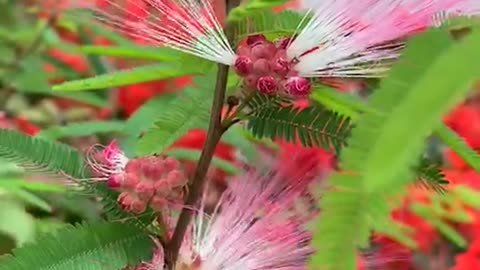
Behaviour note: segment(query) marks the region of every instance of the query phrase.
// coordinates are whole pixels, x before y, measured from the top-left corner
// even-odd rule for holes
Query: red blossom
[[[37,126],[32,123],[27,119],[23,117],[18,117],[15,119],[15,123],[17,127],[17,129],[29,135],[35,136],[41,129]]]
[[[480,148],[480,112],[478,108],[470,105],[460,105],[453,111],[444,119],[445,123],[462,137],[463,137],[470,146],[474,148]]]
[[[476,270],[480,269],[480,238],[478,238],[471,244],[466,252],[456,256],[455,259],[455,266],[449,269],[450,270]]]
[[[61,50],[53,48],[55,49],[49,49],[49,55],[68,65],[69,66],[77,72],[82,74],[86,74],[89,70],[89,66],[87,62],[83,56],[72,54],[67,53]],[[51,66],[46,66],[47,71],[51,70]]]
[[[0,111],[0,129],[12,129],[20,131],[28,135],[34,136],[35,135],[41,130],[39,127],[32,123],[26,118],[20,116],[12,119],[12,118],[7,117],[4,113]]]
[[[316,175],[324,175],[330,171],[335,165],[335,160],[334,156],[323,149],[318,147],[304,147],[299,144],[288,143],[286,142],[280,141],[279,144],[281,148],[277,155],[279,160],[285,162],[291,160],[292,156],[292,153],[296,153],[298,155],[296,158],[299,166],[304,163],[308,161],[314,166],[308,170],[314,170]]]
[[[118,105],[123,111],[126,116],[129,116],[133,113],[144,103],[151,98],[158,94],[166,92],[165,83],[164,81],[155,81],[153,82],[149,82],[131,85],[126,86],[119,88],[118,101]]]
[[[8,129],[12,127],[11,121],[9,120],[5,114],[1,111],[0,112],[0,128],[3,129]]]
[[[458,171],[460,170],[444,170],[445,177],[451,182],[451,185],[456,185],[461,184],[466,185],[473,188],[477,190],[480,190],[480,176],[476,171],[472,170]]]
[[[449,168],[453,169],[454,170],[462,171],[467,170],[471,168],[460,156],[450,149],[446,149],[444,152],[445,159]]]

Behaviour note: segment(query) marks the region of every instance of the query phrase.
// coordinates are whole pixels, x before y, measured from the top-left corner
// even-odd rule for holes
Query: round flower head
[[[283,37],[271,42],[265,36],[258,34],[247,37],[246,46],[240,46],[235,54],[216,16],[209,0],[146,0],[142,1],[124,0],[119,3],[115,0],[89,1],[72,0],[79,7],[85,7],[93,11],[97,19],[132,37],[142,39],[154,45],[165,46],[215,62],[231,66],[244,80],[246,88],[256,89],[265,94],[280,94],[302,98],[311,92],[310,79],[320,77],[381,77],[388,69],[390,63],[400,55],[403,45],[399,40],[430,27],[439,26],[445,19],[456,16],[471,16],[480,14],[480,3],[476,0],[368,0],[360,1],[338,0],[302,0],[299,8],[306,11],[305,17],[298,27],[299,31],[291,37]]]
[[[371,0],[359,1],[337,0],[302,0],[300,4],[300,10],[306,11],[305,18],[299,26],[300,31],[291,37],[284,37],[271,42],[263,36],[257,34],[247,39],[247,48],[239,48],[237,52],[243,63],[267,62],[269,68],[255,69],[247,69],[237,63],[233,66],[238,75],[245,78],[247,87],[252,87],[252,80],[257,81],[264,80],[265,76],[272,78],[281,86],[278,93],[296,97],[303,97],[309,94],[311,90],[310,79],[320,77],[378,77],[384,75],[392,61],[398,57],[405,44],[399,40],[428,28],[441,25],[447,18],[458,16],[471,16],[480,14],[480,2],[472,0]],[[256,88],[266,94],[275,94],[260,81]]]
[[[158,211],[162,211],[167,205],[178,204],[182,203],[183,193],[183,187],[187,184],[187,179],[180,167],[180,163],[175,159],[170,157],[154,156],[131,159],[127,159],[114,141],[110,145],[103,147],[98,145],[91,148],[87,155],[87,162],[94,176],[93,181],[105,181],[108,187],[120,193],[118,197],[118,203],[124,210],[139,214],[145,211],[148,206]]]
[[[302,196],[319,177],[308,170],[316,165],[309,160],[299,164],[297,157],[303,160],[303,155],[295,155],[289,160],[275,164],[266,171],[250,171],[229,181],[229,187],[222,195],[213,212],[209,214],[205,210],[204,205],[205,195],[196,213],[194,221],[182,243],[175,269],[216,270],[231,270],[246,269],[251,270],[306,269],[306,264],[308,257],[313,251],[309,245],[310,239],[310,233],[305,227],[305,223],[318,213],[318,209],[314,209],[302,202]],[[149,270],[156,269],[163,269],[165,263],[158,259],[156,264],[151,264]]]

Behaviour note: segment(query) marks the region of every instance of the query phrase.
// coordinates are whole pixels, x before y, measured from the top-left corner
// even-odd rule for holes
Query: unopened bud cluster
[[[246,42],[246,46],[239,47],[237,54],[238,56],[235,62],[234,67],[236,73],[244,79],[245,86],[251,89],[256,89],[262,93],[267,95],[284,94],[295,97],[303,97],[308,95],[311,90],[311,86],[310,81],[303,77],[297,76],[297,72],[293,69],[294,61],[288,61],[286,54],[286,48],[291,42],[291,38],[280,38],[272,42],[267,40],[264,35],[252,35],[247,38]]]
[[[159,211],[164,208],[167,202],[177,201],[182,198],[183,187],[187,182],[185,175],[180,169],[180,164],[176,159],[169,157],[152,156],[133,159],[128,161],[123,172],[113,174],[108,178],[107,183],[109,187],[117,191],[121,192],[118,198],[118,202],[124,210],[138,214],[144,212],[149,205],[155,210]]]

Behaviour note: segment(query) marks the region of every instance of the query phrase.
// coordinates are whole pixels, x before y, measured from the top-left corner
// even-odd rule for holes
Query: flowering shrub
[[[0,28],[0,53],[5,54],[0,67],[0,252],[10,254],[0,258],[0,270],[46,269],[203,270],[318,269],[322,270],[375,269],[428,269],[469,270],[478,268],[480,191],[479,156],[480,114],[478,86],[473,83],[480,78],[480,34],[478,27],[480,4],[475,0],[330,0],[316,1],[214,0],[66,0],[62,1],[29,1],[0,3],[9,14]]]

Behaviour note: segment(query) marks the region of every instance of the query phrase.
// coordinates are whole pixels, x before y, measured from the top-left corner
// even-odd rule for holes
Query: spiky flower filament
[[[308,257],[313,251],[309,245],[310,239],[310,234],[303,225],[319,212],[300,200],[305,193],[320,178],[317,170],[311,169],[316,167],[315,159],[304,159],[305,155],[292,154],[291,158],[273,165],[266,171],[252,170],[229,181],[230,185],[222,195],[218,203],[212,213],[207,213],[204,207],[205,195],[199,208],[195,213],[195,219],[185,237],[180,250],[179,257],[174,269],[203,270],[229,270],[246,269],[250,270],[305,269]],[[157,260],[149,265],[148,270],[155,270],[164,269],[164,260]],[[163,251],[159,251],[155,254],[163,257]],[[167,222],[173,226],[174,222]]]
[[[89,148],[86,154],[86,162],[93,176],[95,181],[106,181],[110,176],[114,174],[123,172],[125,167],[129,160],[124,154],[119,147],[116,141],[112,141],[109,145],[105,146],[97,144]]]
[[[125,0],[121,1],[111,0],[103,0],[101,4],[93,0],[71,0],[73,6],[93,11],[94,15],[98,20],[131,37],[146,41],[156,46],[165,46],[215,62],[227,65],[232,65],[236,57],[228,41],[209,1],[205,0],[198,1],[194,0]]]
[[[437,25],[445,19],[438,14],[448,14],[448,17],[462,15],[471,16],[480,14],[480,2],[470,0],[368,0],[362,1],[334,0],[315,1],[311,0],[304,0],[303,4],[308,11],[303,24],[303,28],[286,50],[288,59],[299,59],[294,68],[300,76],[307,77],[377,77],[383,75],[390,65],[390,61],[398,57],[403,46],[398,40]]]

